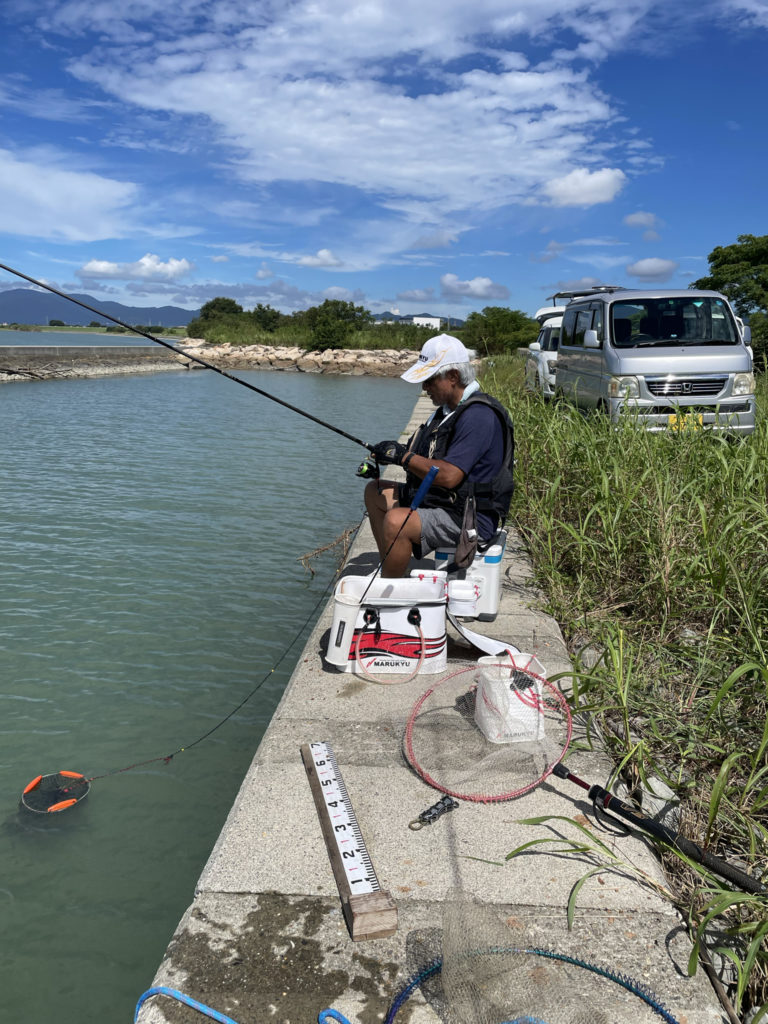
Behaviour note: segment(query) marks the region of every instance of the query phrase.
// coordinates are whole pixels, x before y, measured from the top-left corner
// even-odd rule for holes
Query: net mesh
[[[571,737],[571,718],[567,702],[558,689],[544,677],[541,665],[529,655],[517,655],[503,660],[483,659],[487,664],[469,666],[437,682],[418,699],[405,726],[404,754],[415,771],[432,786],[459,799],[481,802],[503,801],[522,795],[544,780],[564,755]]]
[[[674,1022],[674,1018],[647,988],[627,976],[591,963],[588,950],[580,956],[566,956],[538,948],[531,941],[526,927],[516,918],[514,931],[497,914],[495,910],[459,892],[453,892],[446,899],[443,916],[441,976],[432,989],[440,989],[440,1013],[449,1024],[501,1024],[505,1022],[536,1022],[540,1024],[610,1024],[618,1020],[631,1020],[636,1024],[662,1019]]]
[[[64,771],[37,777],[24,790],[21,801],[25,808],[36,813],[55,813],[73,806],[86,797],[90,789],[90,782],[80,773]]]

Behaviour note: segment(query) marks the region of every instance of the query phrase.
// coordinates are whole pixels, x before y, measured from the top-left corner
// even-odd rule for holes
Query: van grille
[[[713,396],[718,394],[724,389],[728,379],[728,375],[681,379],[655,378],[645,378],[648,389],[652,395],[659,397]]]

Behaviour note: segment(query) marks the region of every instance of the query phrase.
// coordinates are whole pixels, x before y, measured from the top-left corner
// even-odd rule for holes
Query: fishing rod
[[[661,823],[650,818],[613,795],[606,789],[596,784],[591,785],[573,774],[560,762],[553,769],[553,774],[560,778],[573,782],[588,791],[589,799],[602,811],[611,810],[631,824],[682,853],[747,892],[765,894],[767,889],[760,881],[747,874]]]
[[[318,424],[373,452],[372,445],[321,419],[295,406],[216,366],[197,356],[184,351],[136,326],[131,325],[76,298],[5,264],[0,263],[0,268],[14,275],[103,317],[126,329],[166,348],[175,353],[223,376],[276,403],[281,405]]]

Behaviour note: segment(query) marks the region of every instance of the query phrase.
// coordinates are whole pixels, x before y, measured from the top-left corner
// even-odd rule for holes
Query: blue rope
[[[321,1011],[318,1017],[318,1024],[325,1024],[326,1021],[331,1020],[339,1022],[339,1024],[350,1024],[350,1021],[342,1014],[338,1011],[332,1008]]]
[[[238,1024],[232,1018],[209,1007],[176,990],[164,986],[152,987],[142,994],[137,1003],[134,1019],[134,1024],[136,1024],[141,1006],[151,996],[161,994],[172,997],[213,1019],[222,1024]]]
[[[671,1014],[651,990],[631,977],[567,955],[538,948],[522,949],[511,947],[492,947],[476,951],[469,955],[483,955],[487,953],[521,953],[545,957],[585,969],[619,985],[643,1001],[668,1024],[679,1024],[675,1017]],[[425,968],[410,978],[392,1003],[384,1024],[392,1024],[398,1011],[414,990],[425,980],[442,970],[443,963],[441,959],[436,959]],[[532,1017],[523,1017],[506,1024],[547,1024]]]

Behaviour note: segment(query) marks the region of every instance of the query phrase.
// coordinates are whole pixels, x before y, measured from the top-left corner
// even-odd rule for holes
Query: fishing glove
[[[406,446],[396,441],[387,440],[380,442],[373,446],[372,453],[378,462],[383,465],[400,465],[408,450]]]

